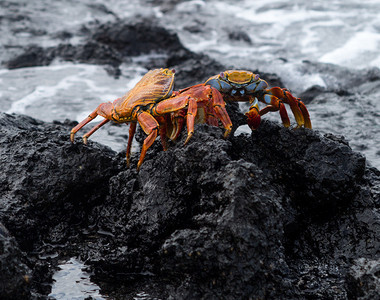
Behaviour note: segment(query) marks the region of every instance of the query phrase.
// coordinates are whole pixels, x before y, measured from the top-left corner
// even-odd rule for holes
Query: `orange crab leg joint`
[[[139,123],[144,131],[148,136],[144,141],[143,144],[140,156],[140,158],[137,165],[137,170],[139,171],[141,165],[145,157],[147,151],[150,146],[152,145],[156,138],[158,134],[159,124],[155,119],[153,116],[146,112],[143,112],[138,115],[137,119]]]
[[[134,135],[136,130],[137,124],[136,122],[132,122],[130,123],[129,132],[128,141],[126,153],[127,166],[129,167],[130,165],[130,159],[132,143]]]
[[[247,122],[249,126],[252,130],[256,130],[259,126],[261,122],[261,117],[257,98],[255,98],[251,97],[250,103],[252,103],[252,104],[249,111],[245,114],[247,117]]]

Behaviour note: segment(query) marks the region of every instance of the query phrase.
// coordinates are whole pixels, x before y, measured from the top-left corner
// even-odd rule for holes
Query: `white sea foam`
[[[331,63],[349,66],[355,68],[363,68],[371,65],[371,62],[378,60],[380,55],[379,51],[380,47],[380,34],[372,32],[366,31],[356,32],[342,47],[337,48],[330,52],[322,56],[319,61],[327,63]]]
[[[26,114],[45,121],[70,119],[80,122],[88,116],[100,103],[112,101],[121,96],[136,85],[147,70],[143,68],[123,65],[121,68],[128,78],[115,79],[109,76],[103,67],[94,65],[65,63],[60,63],[45,67],[40,67],[0,71],[0,90],[3,97],[9,99],[10,104],[6,112]],[[125,147],[125,137],[128,127],[117,128],[106,126],[91,137],[91,139],[109,146],[116,151],[122,151]],[[135,142],[132,147],[133,152],[139,152],[139,143]],[[89,129],[103,118],[98,118],[88,125]],[[20,78],[22,78],[23,88],[19,87]]]
[[[11,107],[7,112],[8,113],[16,113],[25,114],[26,112],[27,107],[31,105],[43,97],[52,97],[55,95],[57,86],[50,87],[44,86],[38,86],[40,87],[36,87],[32,93],[13,103]]]
[[[380,36],[378,29],[380,25],[380,17],[377,13],[380,9],[380,1],[363,1],[359,4],[354,1],[343,2],[339,1],[318,1],[314,2],[300,1],[295,2],[271,0],[264,0],[259,2],[245,1],[234,2],[230,1],[209,1],[206,6],[197,7],[206,15],[212,15],[212,18],[203,19],[208,34],[181,32],[183,43],[194,51],[205,51],[219,60],[228,58],[229,60],[245,56],[249,62],[250,58],[254,60],[270,61],[278,57],[284,57],[289,60],[313,60],[332,63],[354,68],[364,68],[374,66],[379,66],[380,56],[379,46]],[[252,45],[237,44],[226,39],[226,32],[244,30],[252,39]],[[221,29],[217,31],[208,29],[212,27]]]
[[[92,111],[96,106],[102,102],[111,101],[121,96],[128,90],[133,87],[142,75],[141,69],[132,74],[133,78],[129,79],[123,78],[119,80],[109,77],[104,69],[100,66],[81,64],[64,64],[60,65],[54,65],[47,67],[41,67],[12,70],[0,73],[0,89],[11,101],[11,105],[6,112],[28,114],[46,121],[50,121],[54,119],[68,118],[79,120],[83,113]],[[20,90],[15,90],[14,79],[18,81],[20,77],[24,77],[24,89]],[[42,109],[49,112],[49,114],[44,114],[39,111]]]

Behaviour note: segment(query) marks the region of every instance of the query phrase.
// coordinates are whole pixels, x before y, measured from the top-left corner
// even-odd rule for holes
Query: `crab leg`
[[[206,120],[206,124],[208,124],[212,126],[218,127],[219,124],[218,119],[216,116],[216,111],[212,108],[208,107],[204,107],[203,110],[203,116],[199,116],[199,120]],[[198,115],[200,114],[199,110],[200,110],[198,107]],[[197,123],[202,123],[202,121],[197,121]]]
[[[297,123],[297,128],[304,126],[305,122],[304,120],[304,116],[298,105],[298,102],[296,98],[288,91],[284,90],[284,96],[285,94],[284,101],[285,103],[289,104]]]
[[[284,104],[283,104],[281,100],[277,100],[277,106],[273,105],[269,105],[265,107],[259,111],[260,116],[261,116],[269,112],[276,111],[280,111],[280,114],[283,125],[287,128],[290,127],[290,120],[288,116],[287,111]]]
[[[289,127],[290,125],[290,121],[285,107],[282,100],[275,96],[270,94],[264,94],[263,96],[259,98],[260,101],[265,103],[269,105],[260,110],[259,114],[262,116],[263,115],[271,111],[280,111],[280,114],[284,127]]]
[[[187,120],[187,129],[188,135],[185,144],[189,141],[194,132],[194,121],[196,116],[197,110],[197,103],[195,99],[187,95],[174,96],[175,97],[164,100],[158,103],[154,108],[153,115],[161,115],[186,108],[187,106],[187,114],[186,112]]]
[[[111,120],[105,119],[97,125],[93,127],[90,131],[83,135],[83,141],[86,145],[87,143],[87,139],[96,131],[105,124],[109,122]]]
[[[223,97],[220,92],[216,89],[211,87],[212,93],[212,105],[217,117],[220,119],[225,129],[224,137],[227,138],[231,132],[232,128],[232,123],[228,114],[225,108],[225,102],[223,99]]]
[[[267,89],[267,93],[268,94],[263,96],[265,100],[267,95],[270,95],[272,95],[276,97],[289,105],[292,111],[294,116],[297,123],[297,128],[303,126],[304,124],[304,118],[302,113],[300,109],[297,104],[296,100],[297,100],[288,90],[279,88],[280,87],[275,87],[268,90]]]
[[[256,130],[259,126],[261,122],[261,117],[257,98],[252,96],[248,96],[250,97],[250,101],[248,101],[252,104],[248,112],[244,114],[247,116],[247,122],[249,126],[252,130]]]
[[[129,167],[130,165],[131,145],[132,146],[133,139],[136,129],[137,124],[136,122],[132,122],[130,123],[129,132],[128,141],[126,153],[127,166]]]
[[[74,142],[74,137],[77,132],[88,123],[90,122],[98,116],[98,114],[97,112],[99,107],[91,113],[87,118],[82,121],[71,130],[70,137],[71,142]]]
[[[298,103],[298,105],[303,115],[304,119],[304,124],[305,128],[312,128],[312,126],[309,114],[307,109],[305,105],[301,100],[297,99]]]
[[[194,122],[201,123],[205,122],[210,125],[218,126],[218,120],[220,119],[225,129],[224,137],[228,137],[228,136],[232,130],[232,123],[225,108],[225,102],[220,92],[211,86],[201,84],[185,89],[179,91],[179,96],[177,96],[162,102],[159,104],[175,99],[179,99],[180,96],[185,97],[187,96],[196,101],[197,113]],[[175,106],[181,110],[171,113],[171,123],[173,127],[170,136],[171,140],[175,140],[178,136],[183,124],[183,120],[186,115],[186,110],[184,106],[177,103]],[[192,119],[187,118],[187,122],[193,122]],[[188,108],[187,113],[190,117],[190,109]],[[188,124],[188,128],[193,125]],[[190,131],[188,134],[192,134]]]
[[[186,139],[184,143],[184,145],[186,145],[191,137],[194,133],[194,127],[195,119],[197,112],[197,103],[195,99],[193,98],[189,98],[189,102],[186,117],[187,115],[187,128],[188,134]]]
[[[88,117],[82,121],[71,130],[70,137],[71,142],[74,142],[74,137],[77,132],[83,127],[94,119],[99,115],[105,117],[103,118],[109,119],[111,116],[111,111],[114,105],[110,102],[106,103],[103,103],[98,106],[92,113],[90,113]],[[104,121],[99,124],[101,126],[95,126],[96,128],[93,132],[92,130],[86,134],[83,138],[86,143],[87,138],[102,126],[108,122],[109,121]],[[118,99],[114,100],[117,101]],[[90,133],[90,135],[87,134]]]
[[[170,122],[168,123],[170,126],[170,133],[167,133],[167,136],[173,141],[175,141],[178,137],[183,127],[184,119],[186,115],[186,110],[183,109],[178,111],[170,113]]]
[[[160,117],[156,117],[156,119],[159,123],[160,124],[159,133],[161,141],[162,146],[164,151],[165,151],[168,149],[167,140],[166,142],[167,137],[166,136],[167,130],[166,119],[165,117],[171,118],[168,116],[166,116],[161,118]]]
[[[311,129],[312,127],[309,114],[307,109],[303,102],[298,98],[294,97],[289,91],[285,89],[281,89],[277,87],[277,88],[274,89],[282,90],[284,97],[281,98],[284,102],[285,103],[289,104],[296,120],[297,124],[297,128],[304,126],[305,128],[309,128]],[[281,93],[278,90],[277,93]]]
[[[157,137],[159,128],[159,124],[154,117],[147,112],[143,112],[138,115],[137,119],[139,123],[144,131],[148,136],[144,141],[141,152],[139,161],[138,162],[137,167],[137,171],[139,171],[141,165],[145,157],[146,153],[149,148],[153,143]]]

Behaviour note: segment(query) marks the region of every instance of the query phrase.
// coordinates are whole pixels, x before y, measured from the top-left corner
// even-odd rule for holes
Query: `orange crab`
[[[166,146],[164,138],[166,131],[167,114],[175,112],[182,111],[186,119],[188,135],[185,144],[189,141],[194,132],[194,123],[197,113],[198,107],[197,100],[194,95],[173,93],[175,70],[161,69],[150,70],[134,87],[122,97],[117,99],[113,102],[102,103],[85,119],[71,130],[70,138],[73,143],[75,134],[84,126],[99,115],[106,118],[83,136],[84,143],[87,143],[87,139],[97,130],[102,126],[112,120],[118,123],[130,123],[129,136],[126,154],[128,167],[129,166],[132,141],[136,129],[137,121],[148,136],[144,141],[137,166],[137,170],[139,170],[148,149],[153,144],[159,132],[165,150]],[[232,124],[225,109],[225,104],[222,98],[214,96],[211,101],[206,104],[213,109],[224,125],[226,130],[225,134],[226,138],[232,130]],[[201,108],[203,104],[199,101]]]
[[[247,118],[247,123],[253,131],[258,128],[261,120],[261,116],[271,111],[279,111],[284,127],[290,127],[290,121],[284,104],[289,104],[297,123],[296,128],[303,127],[308,128],[312,128],[308,110],[302,101],[298,98],[296,98],[286,89],[278,87],[268,88],[267,82],[260,78],[258,74],[243,70],[228,70],[209,78],[205,83],[192,86],[177,92],[178,95],[185,95],[196,96],[200,99],[210,99],[210,95],[209,91],[213,90],[212,97],[221,97],[227,102],[249,102],[251,105],[249,110],[246,114]],[[185,115],[185,111],[172,112],[173,126],[174,130],[170,133],[169,138],[176,140],[183,125]],[[218,125],[217,119],[213,118],[213,109],[209,106],[207,109],[208,117],[199,120],[200,123],[206,123],[210,125]],[[264,108],[260,110],[258,103],[259,101],[267,104]],[[205,103],[203,106],[208,107]]]

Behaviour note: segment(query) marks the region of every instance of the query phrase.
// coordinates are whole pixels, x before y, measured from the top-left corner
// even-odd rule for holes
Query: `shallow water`
[[[87,269],[88,269],[82,261],[74,257],[73,257],[66,261],[61,263],[58,267],[58,269],[53,276],[53,283],[51,292],[48,296],[58,300],[79,300],[88,299],[99,300],[112,299],[108,296],[102,294],[99,286],[90,280],[91,274]],[[160,300],[160,298],[154,297],[143,291],[136,292],[132,299],[135,300]]]
[[[68,261],[63,263],[58,266],[59,270],[53,276],[54,282],[52,286],[52,290],[49,296],[57,300],[64,300],[68,299],[75,300],[81,300],[90,297],[95,300],[101,300],[106,299],[100,293],[100,287],[90,281],[90,274],[85,270],[86,268],[84,264],[79,260],[75,258],[72,258]]]

